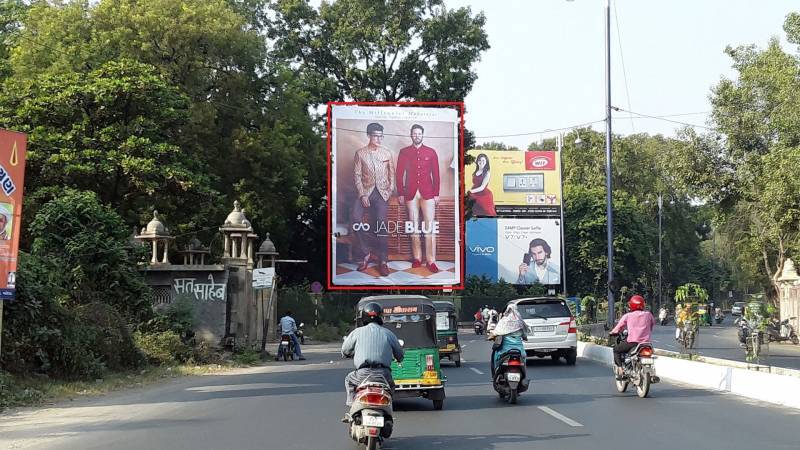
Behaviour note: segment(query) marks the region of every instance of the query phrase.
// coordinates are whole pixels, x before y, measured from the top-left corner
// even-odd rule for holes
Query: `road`
[[[617,394],[608,367],[581,358],[575,367],[538,358],[529,362],[532,390],[522,395],[517,406],[500,401],[490,386],[488,375],[489,344],[473,335],[462,335],[465,363],[459,369],[446,362],[447,394],[444,411],[433,411],[429,401],[409,399],[397,401],[395,433],[384,449],[574,449],[578,448],[672,450],[679,448],[726,449],[797,449],[800,411],[740,399],[734,396],[663,382],[653,386],[651,398],[640,399],[633,393]],[[21,410],[0,417],[0,448],[7,449],[346,449],[356,449],[339,420],[344,410],[343,379],[352,361],[339,359],[333,351],[305,348],[308,360],[301,363],[274,363],[225,375],[181,379],[164,385],[36,410]]]
[[[739,347],[739,343],[737,335],[737,329],[734,324],[734,317],[727,315],[722,324],[709,327],[705,326],[700,328],[699,339],[694,350],[699,355],[745,362],[745,350]],[[760,362],[761,364],[785,368],[800,369],[800,346],[794,345],[789,342],[781,343],[773,342],[762,348],[764,358]],[[681,348],[679,343],[674,338],[674,322],[664,326],[656,326],[653,333],[652,340],[657,348],[679,352]]]

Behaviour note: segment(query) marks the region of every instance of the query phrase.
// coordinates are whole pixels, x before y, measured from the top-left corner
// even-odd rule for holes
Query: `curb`
[[[740,368],[686,360],[664,356],[656,356],[655,367],[657,375],[664,379],[691,385],[720,392],[728,392],[735,395],[779,405],[800,409],[800,378],[779,374],[756,371]],[[613,359],[612,348],[589,343],[578,341],[578,356],[611,366]]]

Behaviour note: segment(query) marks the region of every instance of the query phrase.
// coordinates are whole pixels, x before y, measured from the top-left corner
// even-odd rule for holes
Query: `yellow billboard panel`
[[[561,169],[559,155],[554,151],[515,151],[493,150],[471,150],[467,153],[474,158],[473,163],[466,167],[464,176],[466,192],[474,202],[472,207],[473,217],[509,216],[559,217],[561,209]]]

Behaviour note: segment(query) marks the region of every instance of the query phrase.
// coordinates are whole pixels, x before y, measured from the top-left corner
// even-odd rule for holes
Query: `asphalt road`
[[[717,325],[700,327],[699,338],[693,352],[705,356],[745,362],[745,350],[739,346],[736,327],[733,316],[727,315],[722,324]],[[762,357],[760,364],[786,368],[800,369],[800,345],[794,345],[789,342],[781,343],[773,342],[762,348]],[[671,321],[669,325],[663,326],[657,325],[651,338],[657,348],[679,352],[681,348],[680,344],[674,339],[675,325]]]
[[[738,397],[663,382],[652,387],[651,398],[640,399],[633,393],[617,394],[609,368],[582,358],[575,367],[536,358],[529,363],[532,390],[522,395],[517,406],[500,401],[489,384],[488,369],[489,344],[470,335],[462,335],[465,362],[460,369],[444,362],[448,383],[444,411],[433,411],[429,401],[411,399],[397,401],[395,432],[384,449],[623,449],[674,450],[678,448],[726,449],[797,449],[800,411],[744,400]],[[22,410],[0,416],[0,448],[5,449],[356,449],[339,420],[344,410],[343,376],[350,370],[351,360],[340,360],[334,352],[307,348],[308,361],[300,363],[275,363],[226,375],[181,379],[164,385],[38,410]]]

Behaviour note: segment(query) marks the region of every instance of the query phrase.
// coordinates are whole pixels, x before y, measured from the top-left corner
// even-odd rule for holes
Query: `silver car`
[[[743,310],[745,306],[745,302],[735,302],[732,307],[731,310],[731,314],[735,316],[740,316],[743,314]]]
[[[515,304],[526,325],[527,338],[524,342],[526,355],[539,357],[550,356],[555,360],[561,357],[565,359],[568,365],[575,365],[577,357],[577,325],[565,300],[557,297],[539,297],[513,300],[508,304]]]

